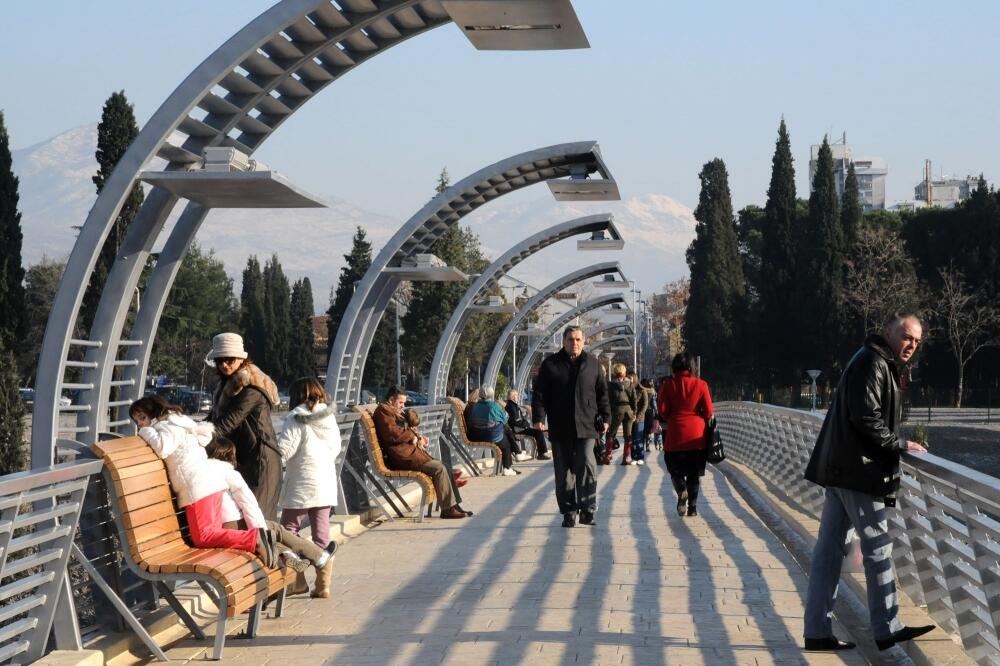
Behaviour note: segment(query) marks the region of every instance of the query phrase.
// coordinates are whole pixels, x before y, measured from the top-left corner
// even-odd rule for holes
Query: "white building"
[[[915,187],[915,200],[925,203],[930,199],[929,205],[945,208],[951,208],[961,201],[966,200],[978,186],[978,177],[969,175],[964,178],[943,178],[929,181],[930,189],[930,197],[927,196],[928,180],[922,180]]]
[[[876,209],[884,209],[886,200],[885,183],[888,167],[881,158],[861,157],[855,158],[852,148],[844,142],[830,145],[834,163],[835,180],[838,197],[842,199],[849,165],[853,162],[859,186],[859,197],[865,211]],[[812,145],[809,164],[809,184],[811,193],[815,175],[820,145]]]

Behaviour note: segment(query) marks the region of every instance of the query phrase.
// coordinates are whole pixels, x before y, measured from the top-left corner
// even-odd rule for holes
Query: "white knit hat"
[[[214,367],[214,360],[218,358],[234,358],[245,359],[249,356],[245,350],[242,336],[236,333],[226,332],[214,336],[212,342],[212,348],[205,359],[206,364]]]

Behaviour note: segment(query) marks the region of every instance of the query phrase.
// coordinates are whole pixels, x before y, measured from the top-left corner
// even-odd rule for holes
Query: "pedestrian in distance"
[[[931,631],[935,625],[905,627],[899,617],[886,508],[894,506],[899,485],[899,466],[901,453],[921,454],[927,451],[920,444],[900,438],[902,399],[900,387],[900,369],[911,360],[922,339],[922,324],[916,315],[907,313],[890,317],[879,334],[869,335],[842,373],[805,472],[806,479],[827,488],[818,535],[812,558],[805,608],[804,641],[805,650],[843,650],[855,647],[854,643],[838,639],[832,632],[832,614],[844,557],[849,550],[853,532],[859,537],[865,576],[872,634],[881,651]]]
[[[632,465],[645,465],[646,437],[645,423],[650,401],[648,393],[644,389],[636,373],[630,372],[628,378],[635,392],[636,400],[635,419],[633,425],[633,433],[630,451]]]
[[[604,464],[611,464],[614,449],[613,442],[618,433],[618,428],[622,429],[623,452],[621,465],[629,465],[631,454],[632,432],[637,404],[635,387],[627,377],[626,367],[619,363],[613,366],[611,379],[608,383],[608,389],[611,412],[611,420],[604,455]]]
[[[216,434],[231,439],[237,447],[237,468],[253,492],[266,518],[270,520],[276,519],[281,479],[281,459],[271,418],[271,409],[281,404],[277,389],[272,379],[252,362],[245,350],[242,337],[236,333],[226,332],[214,336],[211,350],[206,357],[206,364],[216,368],[219,378],[207,420],[214,424]]]
[[[328,397],[322,384],[316,378],[300,378],[293,383],[289,391],[289,412],[277,437],[277,446],[286,469],[279,502],[282,511],[280,521],[281,526],[293,534],[299,534],[304,518],[308,517],[312,541],[322,549],[329,545],[329,520],[331,508],[337,504],[338,490],[337,486],[336,461],[342,449],[342,440],[335,407],[327,405]],[[309,589],[303,573],[299,572],[291,589],[292,594],[305,593]],[[325,587],[320,580],[319,589]]]
[[[607,384],[601,371],[598,359],[584,351],[584,335],[580,326],[568,326],[563,332],[562,349],[544,359],[534,381],[532,408],[534,427],[539,430],[548,430],[553,454],[556,499],[563,518],[562,527],[575,527],[578,511],[581,524],[594,525],[597,508],[597,482],[594,450],[599,434],[607,432],[610,415]]]
[[[706,463],[706,449],[705,434],[708,422],[713,416],[714,410],[708,385],[705,381],[693,375],[693,357],[688,351],[674,355],[671,364],[673,376],[662,381],[658,394],[659,416],[664,425],[663,432],[663,446],[665,463],[677,496],[677,511],[679,516],[697,516],[697,503],[700,487],[700,478],[704,476]]]

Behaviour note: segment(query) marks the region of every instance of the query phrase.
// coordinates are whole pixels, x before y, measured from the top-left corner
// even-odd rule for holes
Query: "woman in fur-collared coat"
[[[237,468],[254,494],[266,519],[276,520],[281,477],[281,460],[271,419],[271,409],[281,404],[274,381],[248,359],[241,336],[235,333],[223,333],[213,337],[213,346],[205,362],[216,367],[221,381],[215,391],[208,419],[214,424],[216,434],[227,437],[235,443],[237,454]]]

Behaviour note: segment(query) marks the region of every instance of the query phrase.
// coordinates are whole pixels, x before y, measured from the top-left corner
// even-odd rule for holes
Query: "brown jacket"
[[[417,435],[407,427],[401,416],[381,403],[375,410],[372,416],[377,435],[388,467],[397,470],[415,470],[433,458],[416,443]]]

